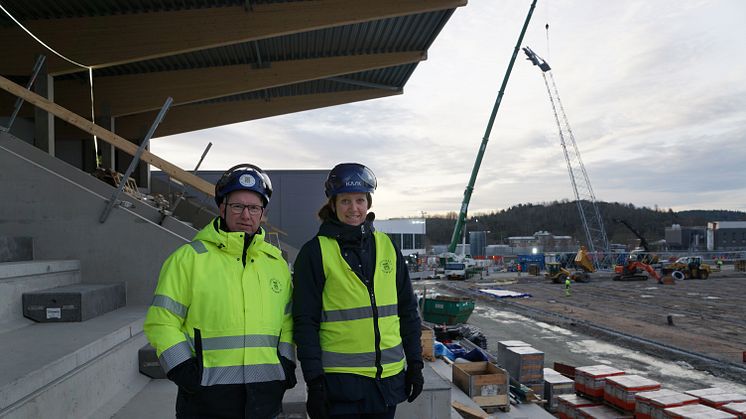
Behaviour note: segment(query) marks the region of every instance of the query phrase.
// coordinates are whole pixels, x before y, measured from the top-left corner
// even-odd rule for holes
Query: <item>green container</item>
[[[473,299],[466,297],[460,297],[438,296],[439,297],[425,299],[423,311],[424,320],[433,323],[440,324],[453,325],[461,323],[466,323],[475,307],[475,303]]]

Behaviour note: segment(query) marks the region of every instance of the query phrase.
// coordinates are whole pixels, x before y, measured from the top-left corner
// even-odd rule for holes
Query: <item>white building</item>
[[[408,218],[405,219],[374,220],[374,228],[380,232],[386,233],[401,250],[403,255],[407,256],[411,254],[426,254],[425,244],[426,224],[425,219],[419,218]]]

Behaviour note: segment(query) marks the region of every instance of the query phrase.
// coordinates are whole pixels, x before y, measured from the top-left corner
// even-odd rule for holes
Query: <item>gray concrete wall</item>
[[[136,202],[134,211],[115,206],[105,223],[99,223],[99,217],[113,188],[59,160],[49,161],[54,158],[36,149],[30,150],[23,142],[0,132],[0,235],[33,237],[36,259],[80,259],[83,283],[101,283],[126,282],[128,304],[149,304],[162,263],[173,250],[193,237],[194,230],[179,223],[173,230],[181,230],[177,234],[151,221],[147,205]]]

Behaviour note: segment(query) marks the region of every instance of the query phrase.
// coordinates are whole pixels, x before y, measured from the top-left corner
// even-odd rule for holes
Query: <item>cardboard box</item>
[[[456,363],[452,365],[452,382],[476,402],[479,406],[490,407],[495,406],[499,407],[509,405],[508,391],[509,387],[509,377],[508,372],[484,360],[483,362]]]

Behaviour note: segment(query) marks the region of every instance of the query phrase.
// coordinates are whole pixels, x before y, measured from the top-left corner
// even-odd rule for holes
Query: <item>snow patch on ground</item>
[[[696,370],[690,365],[683,361],[663,361],[645,354],[594,340],[581,340],[567,343],[569,349],[573,352],[586,354],[596,362],[610,364],[604,357],[611,355],[631,361],[629,365],[613,365],[617,368],[624,370],[628,373],[644,375],[652,373],[673,377],[687,379],[701,384],[700,388],[717,387],[746,395],[746,386],[741,385],[724,380],[705,372]],[[690,388],[679,389],[677,391],[693,390]]]

